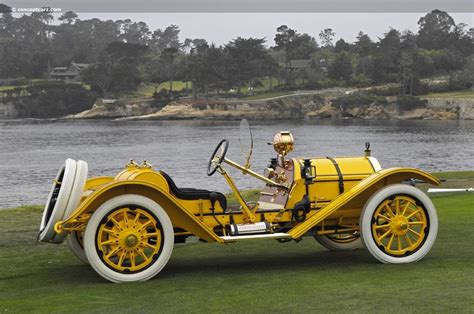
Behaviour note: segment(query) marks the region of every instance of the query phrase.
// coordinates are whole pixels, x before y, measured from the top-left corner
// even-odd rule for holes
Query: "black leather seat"
[[[208,199],[212,201],[218,201],[223,209],[226,210],[227,206],[227,203],[225,195],[219,192],[211,191],[202,189],[188,188],[178,188],[175,183],[170,176],[163,171],[160,171],[160,174],[164,177],[168,184],[170,189],[170,193],[176,196],[177,198],[187,200],[191,200]]]

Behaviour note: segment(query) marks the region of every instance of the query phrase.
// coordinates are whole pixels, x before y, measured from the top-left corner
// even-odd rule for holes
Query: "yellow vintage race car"
[[[413,185],[415,181],[439,185],[439,180],[430,174],[411,168],[394,168],[382,169],[378,161],[372,156],[367,142],[365,152],[361,157],[345,157],[289,158],[288,154],[294,149],[293,137],[289,131],[277,133],[271,143],[277,153],[262,175],[250,168],[253,141],[250,136],[250,148],[244,165],[239,164],[226,157],[229,141],[224,139],[219,142],[208,163],[207,174],[211,176],[218,173],[225,178],[239,203],[236,207],[227,206],[226,196],[219,192],[200,189],[178,187],[170,176],[162,170],[156,170],[146,162],[138,164],[131,160],[115,177],[87,177],[87,162],[68,159],[56,176],[43,213],[38,239],[43,242],[58,244],[67,241],[72,251],[80,260],[91,265],[98,274],[112,282],[145,281],[157,275],[167,263],[172,253],[174,245],[195,237],[205,242],[225,244],[252,239],[274,239],[280,242],[298,241],[307,236],[312,237],[329,250],[352,250],[365,246],[376,259],[383,263],[405,263],[418,261],[428,253],[436,240],[438,220],[435,208],[427,195]],[[245,175],[253,176],[264,183],[258,202],[246,202],[227,171],[226,166],[237,168]],[[240,125],[245,129],[246,121]]]

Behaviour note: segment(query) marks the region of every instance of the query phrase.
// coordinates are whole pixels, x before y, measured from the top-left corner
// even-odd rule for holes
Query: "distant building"
[[[295,60],[291,60],[288,62],[283,62],[279,63],[279,65],[280,67],[290,69],[290,68],[296,70],[303,69],[309,67],[311,62],[311,59],[293,59]]]
[[[472,41],[474,41],[474,28],[470,28],[468,32]]]
[[[74,63],[73,61],[69,67],[56,67],[51,70],[49,74],[51,79],[68,81],[79,82],[83,79],[81,73],[90,66],[90,64],[80,63]]]

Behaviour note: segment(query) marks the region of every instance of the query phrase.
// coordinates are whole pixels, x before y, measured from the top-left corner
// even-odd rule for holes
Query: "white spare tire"
[[[55,232],[54,227],[56,223],[69,217],[79,204],[82,196],[85,184],[87,179],[88,167],[87,163],[83,161],[76,161],[72,159],[67,159],[64,164],[60,169],[53,183],[43,214],[40,226],[39,240],[43,242],[58,243],[62,243],[67,235],[66,231],[59,234]]]

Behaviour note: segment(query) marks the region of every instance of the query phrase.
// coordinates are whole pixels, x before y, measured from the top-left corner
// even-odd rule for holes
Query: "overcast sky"
[[[321,30],[328,27],[332,28],[336,33],[336,38],[342,38],[347,41],[353,42],[359,31],[369,34],[372,39],[382,35],[391,27],[401,30],[409,29],[416,32],[418,28],[417,21],[425,14],[417,13],[80,13],[79,18],[86,19],[96,17],[102,19],[130,19],[134,21],[145,21],[151,29],[164,28],[172,23],[179,26],[181,30],[180,36],[182,40],[186,38],[203,38],[218,45],[226,43],[238,36],[245,37],[266,37],[269,45],[274,45],[273,40],[277,27],[283,24],[311,35],[319,41],[318,35]],[[452,13],[456,23],[463,22],[473,27],[473,13]]]

